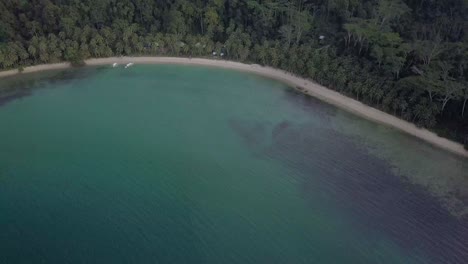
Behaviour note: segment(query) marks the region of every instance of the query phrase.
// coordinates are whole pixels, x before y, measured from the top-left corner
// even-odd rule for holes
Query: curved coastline
[[[111,58],[90,59],[85,61],[86,65],[111,65],[116,62],[120,64],[130,63],[145,64],[173,64],[196,65],[216,67],[230,69],[252,73],[280,81],[294,87],[301,87],[300,91],[352,113],[372,121],[392,127],[455,154],[468,158],[468,152],[464,149],[463,145],[440,136],[426,129],[419,128],[413,124],[352,99],[309,80],[292,75],[284,71],[254,64],[247,64],[230,61],[197,58],[161,57],[109,57]],[[72,66],[68,63],[58,63],[26,67],[22,73],[29,73],[50,70],[64,69]],[[0,78],[19,74],[18,70],[4,71],[0,73]]]

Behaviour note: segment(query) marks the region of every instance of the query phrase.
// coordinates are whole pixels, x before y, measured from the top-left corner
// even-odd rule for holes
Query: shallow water
[[[0,214],[0,263],[468,263],[468,161],[389,128],[375,124],[293,91],[281,83],[245,73],[201,67],[177,66],[137,66],[128,69],[104,67],[36,74],[2,80],[0,84]]]

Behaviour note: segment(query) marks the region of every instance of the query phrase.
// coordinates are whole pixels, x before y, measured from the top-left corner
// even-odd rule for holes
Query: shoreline
[[[450,152],[468,158],[468,153],[461,144],[439,136],[429,130],[417,127],[413,124],[369,106],[309,80],[289,74],[285,71],[253,64],[246,64],[238,62],[198,58],[162,57],[109,57],[111,58],[90,59],[85,61],[87,66],[111,65],[114,63],[124,64],[132,62],[136,64],[167,64],[194,65],[215,67],[236,70],[255,74],[280,81],[301,92],[333,105],[344,110],[352,113],[369,120],[388,126],[425,141],[433,145]],[[26,67],[22,73],[17,70],[12,70],[0,72],[0,78],[20,74],[51,70],[65,69],[71,67],[71,63],[56,63]]]

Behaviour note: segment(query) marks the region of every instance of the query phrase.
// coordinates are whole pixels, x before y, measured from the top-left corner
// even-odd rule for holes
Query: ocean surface
[[[319,263],[405,263],[468,263],[468,160],[451,154],[390,128],[373,123],[296,92],[282,83],[246,73],[205,67],[165,65],[137,65],[130,68],[95,67],[24,75],[0,80],[0,263]]]

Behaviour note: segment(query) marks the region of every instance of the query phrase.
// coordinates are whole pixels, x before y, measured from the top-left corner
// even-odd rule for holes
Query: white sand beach
[[[371,107],[365,105],[351,98],[345,96],[309,80],[294,76],[284,71],[253,64],[252,65],[229,61],[194,58],[158,57],[111,57],[113,58],[93,59],[85,61],[87,65],[107,65],[111,66],[115,63],[122,64],[132,63],[139,64],[173,64],[200,65],[231,69],[258,74],[263,76],[281,81],[293,87],[301,87],[303,92],[326,102],[370,120],[392,127],[423,140],[443,149],[468,158],[468,152],[464,149],[463,145],[441,137],[430,131],[416,127],[415,125]],[[23,74],[40,71],[62,69],[71,67],[69,63],[60,63],[56,64],[41,65],[24,68]],[[0,72],[0,77],[4,77],[18,74],[18,70]]]

